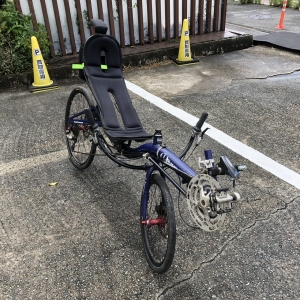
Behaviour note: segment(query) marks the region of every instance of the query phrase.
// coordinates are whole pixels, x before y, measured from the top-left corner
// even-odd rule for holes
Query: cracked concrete
[[[289,79],[291,77],[298,77],[300,69],[298,69],[290,72],[277,74],[263,77],[248,77],[241,79],[232,79],[237,81],[242,80],[257,79],[257,80],[274,79]]]
[[[175,289],[179,289],[181,285],[186,284],[190,284],[189,280],[190,281],[194,281],[194,277],[197,272],[201,272],[201,269],[205,267],[206,265],[211,266],[227,249],[230,245],[236,241],[236,239],[241,239],[244,234],[248,231],[251,230],[260,224],[271,219],[274,215],[283,211],[287,210],[289,206],[293,204],[296,200],[300,201],[300,196],[297,196],[289,202],[284,202],[284,207],[280,207],[269,213],[266,218],[261,218],[256,220],[251,224],[244,228],[238,233],[230,238],[226,242],[216,254],[208,260],[202,262],[198,267],[194,268],[189,276],[167,287],[156,296],[156,299],[168,299],[172,297],[176,297],[177,292],[174,292]],[[228,299],[234,299],[234,297],[227,298],[222,295],[219,295],[211,298]],[[211,299],[204,294],[197,296],[205,299]],[[296,243],[296,249],[298,245],[298,239],[294,242]],[[250,299],[258,299],[260,296],[252,298],[247,298]],[[297,289],[294,295],[297,297],[298,295]],[[238,298],[241,299],[247,299],[246,297]],[[194,292],[198,295],[198,290]],[[299,202],[298,205],[299,208]]]
[[[8,91],[2,94],[1,108],[2,116],[1,147],[0,226],[2,237],[0,245],[0,291],[1,299],[240,299],[296,299],[299,292],[298,273],[297,269],[299,258],[299,208],[300,192],[207,136],[200,147],[188,160],[190,165],[197,169],[197,157],[202,155],[203,149],[211,148],[216,159],[221,155],[227,154],[235,163],[245,163],[248,168],[242,175],[237,186],[244,200],[240,205],[236,205],[219,231],[209,233],[189,227],[185,223],[192,224],[184,198],[177,199],[177,192],[171,187],[177,221],[177,243],[174,261],[169,271],[162,275],[153,274],[147,266],[139,233],[139,201],[144,173],[119,168],[102,156],[97,156],[90,168],[83,172],[75,171],[68,161],[63,137],[62,124],[66,100],[72,88],[84,82],[71,82],[66,85],[61,85],[59,90],[32,95],[26,90]],[[298,75],[282,81],[248,79],[237,84],[233,79],[243,77],[246,68],[248,75],[268,76],[300,69],[300,59],[297,55],[263,47],[255,47],[243,51],[203,58],[199,65],[180,68],[172,64],[147,70],[135,70],[125,73],[126,79],[143,87],[154,94],[195,115],[200,115],[204,110],[209,113],[209,123],[296,171],[299,169],[299,148],[296,136],[299,132]],[[137,96],[131,93],[134,104],[146,130],[150,132],[157,128],[163,129],[164,140],[173,151],[178,153],[184,146],[190,133],[190,127]],[[177,73],[183,78],[193,78],[193,84],[185,91],[176,87],[172,74]],[[161,74],[165,74],[165,90],[162,85]],[[18,129],[13,131],[10,124],[18,124]],[[279,62],[271,64],[272,57],[278,58]],[[160,81],[161,88],[157,89],[155,80]],[[220,181],[225,186],[229,184],[225,178]],[[47,184],[54,181],[59,183],[52,187]]]
[[[246,284],[242,281],[235,278],[236,274],[229,280],[233,281],[236,280],[242,289],[242,295],[240,291],[235,291],[230,290],[228,295],[225,291],[223,287],[221,293],[214,289],[215,288],[208,289],[208,293],[201,293],[202,288],[198,291],[199,286],[196,282],[198,278],[197,273],[202,271],[202,275],[206,273],[205,270],[209,269],[214,270],[214,266],[217,262],[218,259],[226,254],[233,255],[231,249],[232,249],[231,244],[239,239],[241,244],[246,242],[248,236],[247,233],[251,232],[261,225],[265,225],[264,227],[265,231],[273,230],[269,228],[275,223],[277,228],[281,219],[284,218],[283,213],[287,214],[287,210],[292,210],[296,213],[299,206],[299,196],[289,202],[284,208],[280,208],[275,211],[271,212],[267,218],[257,220],[251,225],[243,229],[241,233],[232,238],[215,256],[208,261],[203,262],[200,266],[194,269],[189,277],[165,289],[156,299],[168,299],[179,294],[185,299],[191,296],[185,297],[186,291],[182,296],[181,290],[187,291],[186,286],[187,285],[196,287],[188,291],[188,295],[197,295],[194,299],[209,299],[213,298],[222,299],[235,299],[234,293],[236,293],[238,299],[261,299],[266,296],[269,299],[296,299],[299,295],[299,290],[294,288],[285,288],[285,291],[278,289],[277,293],[272,292],[271,295],[269,291],[276,286],[276,282],[270,282],[267,277],[263,282],[266,281],[266,290],[258,292],[253,290],[253,279],[251,281],[245,276],[248,281]],[[283,257],[282,251],[284,251],[283,244],[279,244],[279,250],[271,254],[278,260],[278,264],[270,265],[274,272],[278,270],[280,265],[286,264],[286,261],[289,260],[289,264],[295,263],[294,267],[290,270],[290,265],[287,266],[285,271],[289,273],[290,272],[297,276],[298,272],[299,245],[297,236],[299,233],[299,229],[295,232],[290,230],[288,239],[289,245],[287,252],[292,252],[293,257],[288,257],[284,262],[279,260],[282,255]],[[217,275],[219,281],[226,287],[227,275],[220,280],[220,274]],[[257,248],[252,248],[251,251],[260,251],[264,246]],[[233,262],[232,271],[239,267],[235,262]],[[281,229],[288,232],[289,230],[288,225]],[[212,277],[212,288],[216,278]],[[299,219],[293,219],[298,224],[299,226]],[[288,278],[284,277],[282,279],[288,282]],[[254,283],[255,288],[259,288],[259,282],[256,286]],[[295,239],[291,242],[291,235]],[[246,255],[253,255],[248,251]],[[224,273],[222,269],[219,273]],[[274,219],[278,217],[278,221]],[[272,247],[272,251],[274,251],[274,247]],[[236,286],[236,290],[240,287]],[[272,234],[267,237],[272,237]],[[267,260],[270,257],[266,256]],[[279,217],[275,215],[280,214]],[[246,243],[242,245],[248,245]]]

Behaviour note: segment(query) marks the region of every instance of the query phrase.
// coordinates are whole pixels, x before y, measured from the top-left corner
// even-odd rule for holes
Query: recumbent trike
[[[140,213],[140,221],[142,240],[148,265],[156,272],[161,273],[167,271],[171,264],[175,253],[176,233],[176,227],[172,196],[166,182],[167,178],[187,200],[188,209],[197,226],[206,231],[213,231],[218,229],[222,226],[227,212],[231,211],[232,203],[240,200],[240,194],[222,187],[217,180],[217,175],[227,175],[234,183],[245,166],[232,164],[227,156],[221,156],[220,162],[215,164],[211,150],[205,150],[205,160],[200,162],[202,171],[198,174],[182,160],[193,145],[198,146],[205,133],[201,128],[208,114],[203,113],[197,124],[193,127],[191,137],[182,153],[178,156],[169,150],[162,142],[162,135],[160,130],[156,130],[153,136],[144,130],[132,103],[123,78],[120,47],[117,41],[112,36],[106,35],[107,27],[103,21],[94,19],[90,21],[96,33],[89,38],[81,48],[79,56],[79,63],[72,66],[79,69],[79,76],[86,81],[96,101],[91,99],[87,90],[81,87],[75,88],[71,93],[68,99],[65,116],[65,127],[67,146],[70,160],[75,167],[81,170],[89,167],[95,156],[97,146],[108,158],[120,166],[133,169],[146,171],[146,176],[141,198]],[[181,179],[178,183],[167,171],[173,171]],[[148,162],[143,164],[137,164],[143,158]],[[186,185],[186,191],[180,184]],[[136,147],[131,146],[135,143]]]

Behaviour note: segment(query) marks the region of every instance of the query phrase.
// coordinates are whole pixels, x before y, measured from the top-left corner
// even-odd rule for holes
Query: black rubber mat
[[[258,36],[253,37],[253,43],[257,45],[257,44],[261,44],[270,45],[276,47],[276,46],[294,51],[300,51],[300,34],[282,31],[281,32],[277,32]]]

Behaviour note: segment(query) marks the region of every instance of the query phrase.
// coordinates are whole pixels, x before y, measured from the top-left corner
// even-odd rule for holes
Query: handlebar
[[[202,114],[196,125],[196,126],[193,127],[193,128],[196,132],[200,132],[203,125],[205,121],[208,116],[208,113],[205,112],[203,113]]]
[[[201,116],[197,123],[193,128],[193,132],[187,145],[180,155],[179,156],[180,160],[181,159],[184,157],[191,147],[195,138],[195,135],[201,133],[201,128],[203,125],[205,121],[208,116],[208,115],[205,111]],[[203,134],[205,132],[204,130]]]

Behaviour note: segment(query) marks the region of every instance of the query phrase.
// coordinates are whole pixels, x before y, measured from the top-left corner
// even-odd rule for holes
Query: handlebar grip
[[[196,125],[195,127],[194,125],[194,130],[198,132],[202,131],[201,130],[201,126],[202,128],[203,124],[208,116],[208,113],[205,112],[203,113],[202,114]]]

